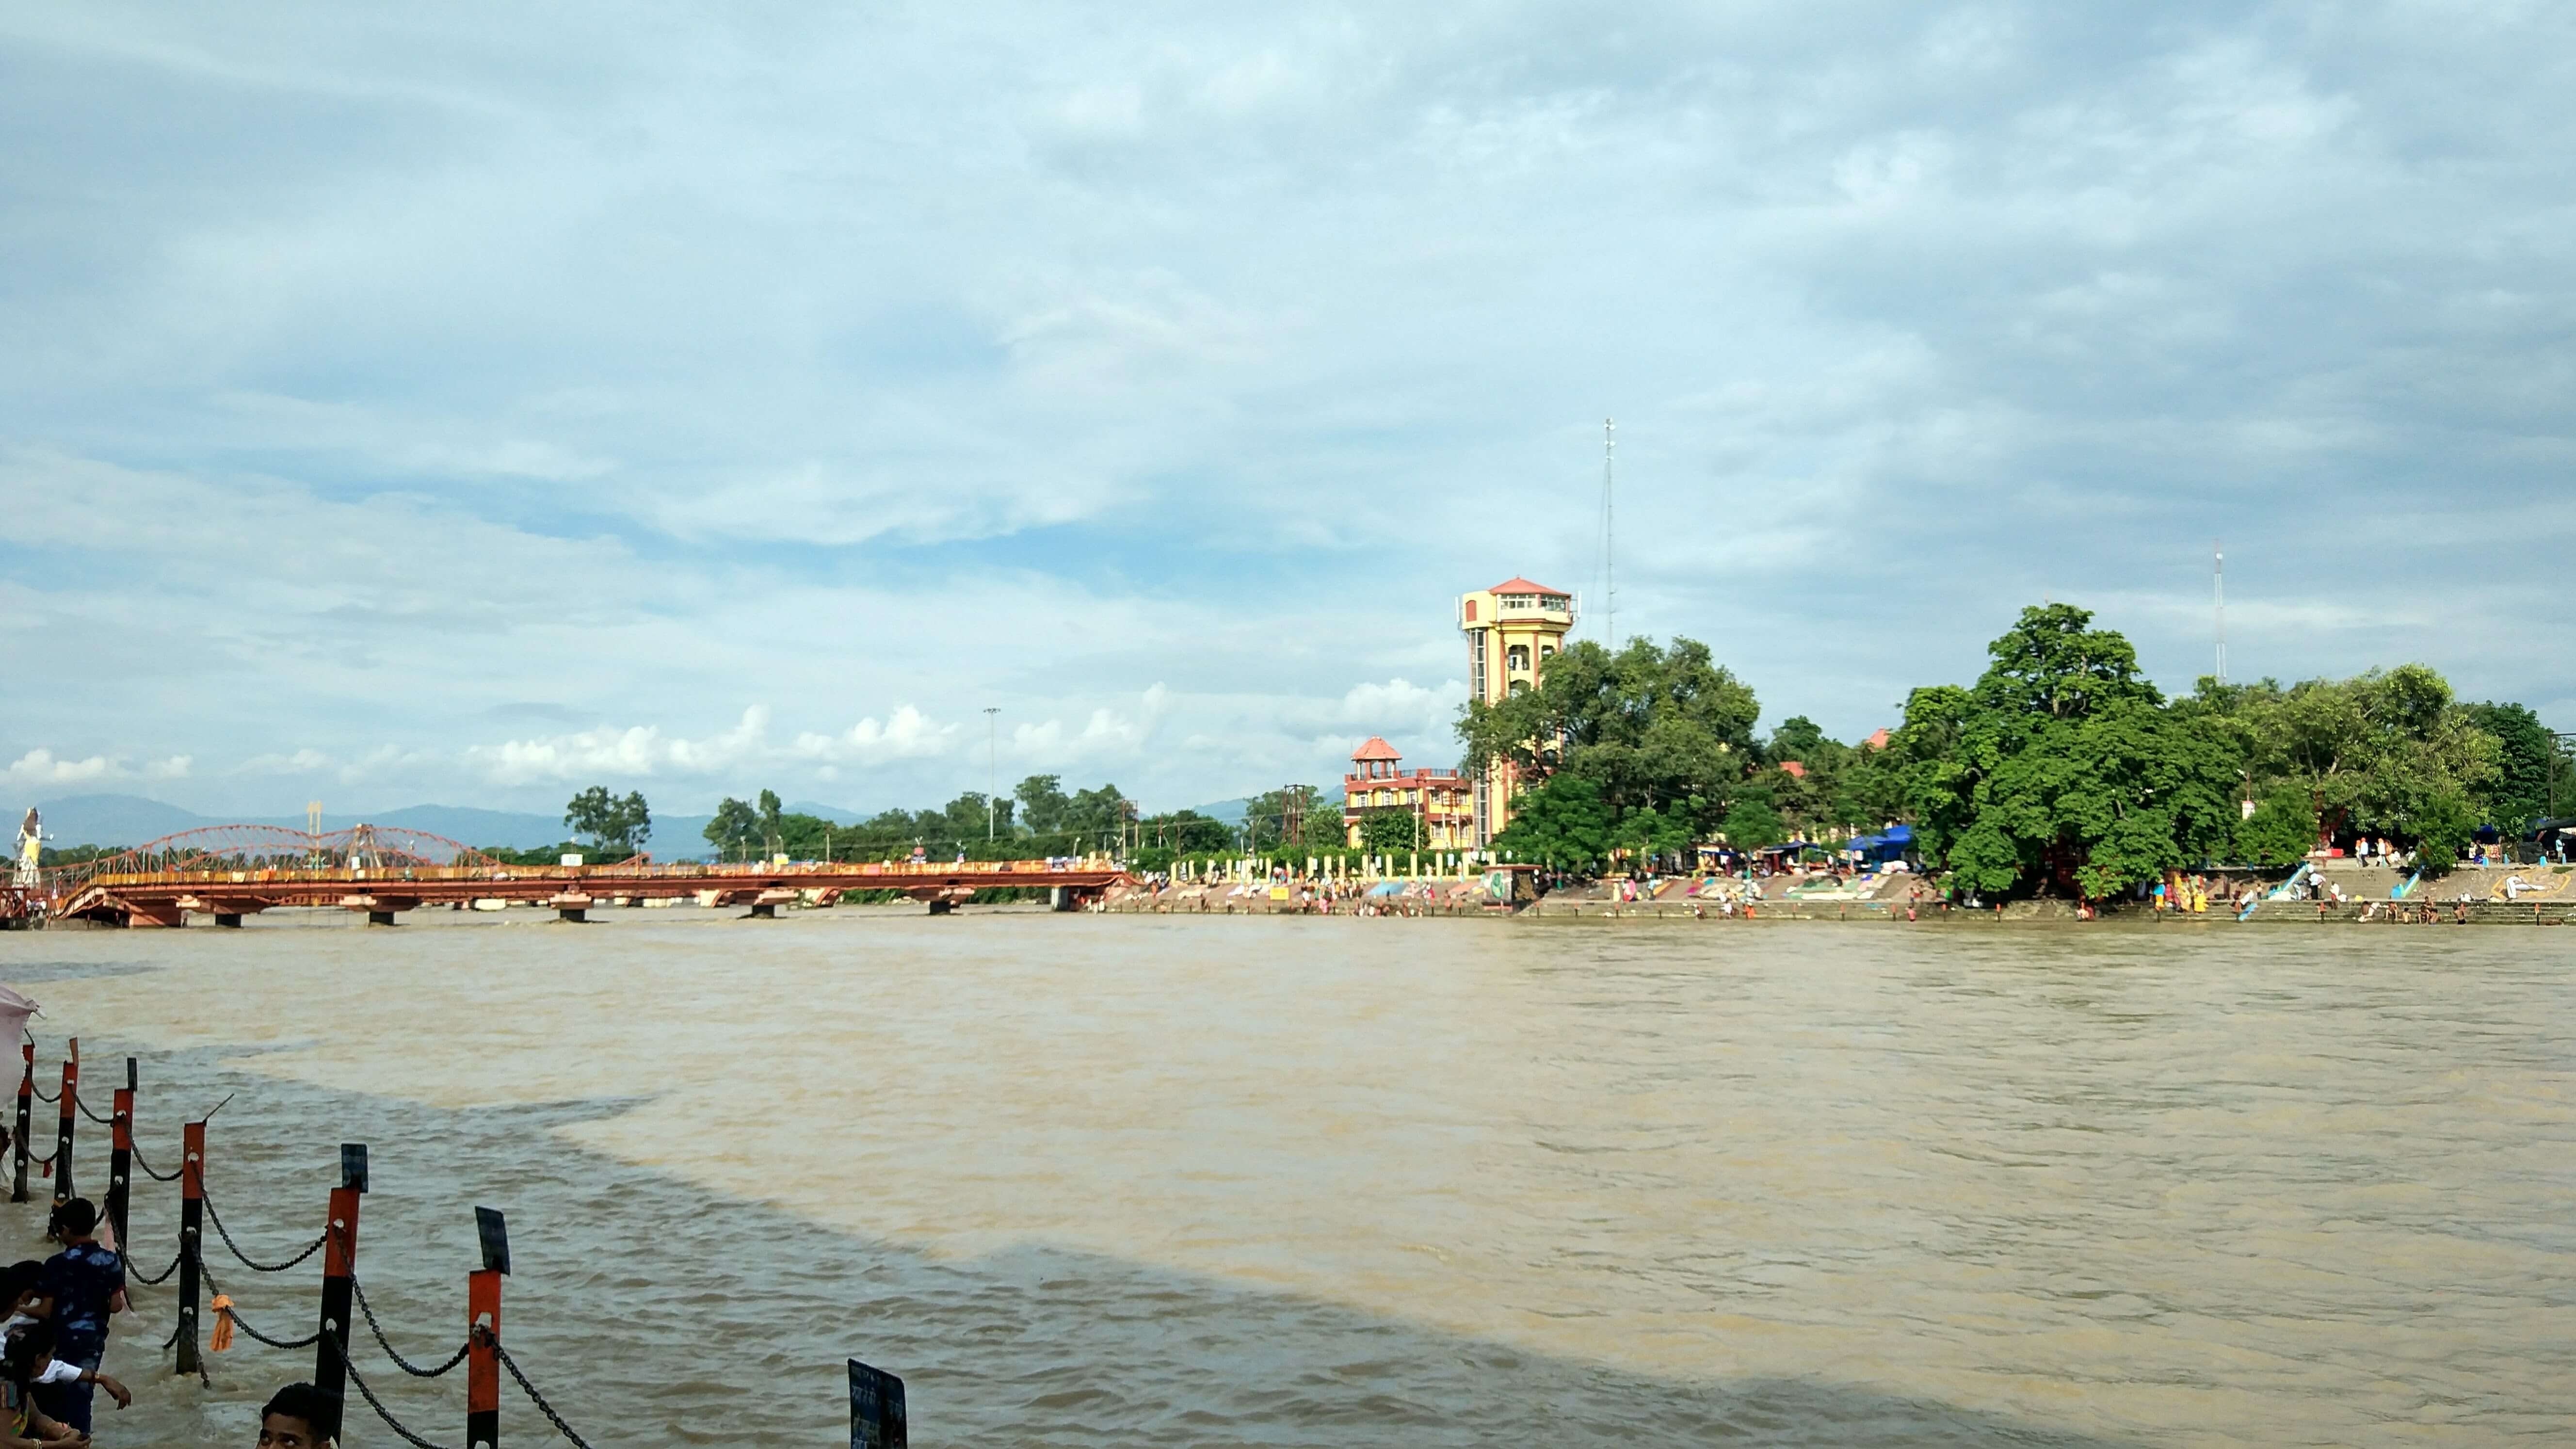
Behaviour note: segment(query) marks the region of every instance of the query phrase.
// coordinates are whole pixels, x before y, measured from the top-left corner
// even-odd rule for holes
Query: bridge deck
[[[718,904],[766,904],[806,892],[899,891],[927,900],[955,900],[980,889],[1065,889],[1077,899],[1093,897],[1129,879],[1121,868],[1106,864],[1058,865],[1031,861],[913,864],[727,865],[479,866],[148,871],[97,875],[54,904],[51,914],[121,920],[133,925],[176,925],[188,911],[234,917],[287,906],[339,906],[377,914],[482,899],[555,904],[622,899],[672,899],[714,892]]]

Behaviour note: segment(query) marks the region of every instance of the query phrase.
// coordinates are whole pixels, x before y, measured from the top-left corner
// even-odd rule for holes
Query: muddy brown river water
[[[508,1212],[515,1260],[503,1317],[512,1351],[597,1445],[846,1443],[842,1359],[856,1355],[907,1378],[916,1442],[931,1445],[2436,1445],[2576,1441],[2576,931],[1546,923],[819,912],[766,923],[684,908],[559,927],[520,912],[367,930],[334,913],[276,916],[242,932],[54,932],[0,936],[0,978],[39,1000],[42,1075],[77,1032],[101,1110],[122,1054],[142,1057],[142,1146],[166,1170],[184,1117],[215,1103],[208,1190],[247,1251],[280,1257],[315,1234],[343,1139],[372,1145],[360,1275],[399,1350],[439,1358],[460,1339],[477,1202]],[[173,1298],[159,1287],[112,1340],[108,1366],[141,1389],[133,1410],[101,1413],[101,1444],[249,1444],[255,1402],[311,1361],[244,1343],[217,1357],[210,1390],[163,1372]],[[316,1267],[261,1279],[216,1257],[216,1277],[272,1335],[312,1331]],[[462,1439],[462,1377],[414,1385],[368,1348],[357,1359],[405,1420],[443,1444]],[[176,1190],[147,1184],[134,1209],[136,1261],[158,1269],[175,1245]],[[515,1394],[504,1399],[504,1443],[551,1442]],[[105,1134],[83,1122],[79,1173],[104,1179]],[[396,1442],[353,1403],[350,1445]],[[23,1239],[36,1209],[0,1208]]]

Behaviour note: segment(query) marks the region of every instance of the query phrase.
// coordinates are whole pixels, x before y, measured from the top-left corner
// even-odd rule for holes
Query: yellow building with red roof
[[[1355,849],[1362,845],[1362,818],[1380,810],[1403,810],[1416,816],[1421,850],[1459,850],[1471,848],[1473,821],[1467,779],[1454,770],[1401,769],[1401,754],[1382,737],[1372,736],[1351,755],[1352,769],[1344,779],[1344,819],[1347,844]]]
[[[1572,595],[1517,576],[1491,588],[1462,595],[1458,622],[1469,643],[1470,700],[1489,703],[1536,687],[1548,661],[1560,651],[1576,620]],[[1516,767],[1499,761],[1472,779],[1468,845],[1482,848],[1509,823],[1512,796],[1520,783]]]

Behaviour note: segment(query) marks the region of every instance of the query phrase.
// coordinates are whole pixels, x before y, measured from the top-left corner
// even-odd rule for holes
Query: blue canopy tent
[[[1859,859],[1868,863],[1887,863],[1903,858],[1914,846],[1914,833],[1909,825],[1896,825],[1879,832],[1853,838],[1845,843],[1845,849],[1856,854]]]

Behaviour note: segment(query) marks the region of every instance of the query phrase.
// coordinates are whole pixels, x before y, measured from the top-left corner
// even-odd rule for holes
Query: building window
[[[1506,667],[1509,672],[1527,672],[1530,667],[1530,651],[1527,645],[1516,644],[1506,647]]]
[[[1477,602],[1471,598],[1464,601],[1464,619],[1468,622],[1476,622],[1479,616]]]
[[[1471,658],[1472,698],[1480,702],[1488,700],[1490,696],[1488,685],[1488,637],[1485,631],[1479,630],[1471,635]]]
[[[1510,681],[1509,688],[1509,693],[1514,696],[1527,693],[1531,688],[1530,681],[1524,678],[1515,678]]]

